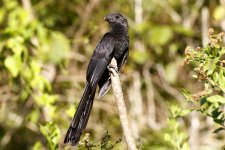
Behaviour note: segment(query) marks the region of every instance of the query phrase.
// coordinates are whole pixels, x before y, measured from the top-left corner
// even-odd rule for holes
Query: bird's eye
[[[116,19],[119,19],[120,18],[117,14],[116,17]]]

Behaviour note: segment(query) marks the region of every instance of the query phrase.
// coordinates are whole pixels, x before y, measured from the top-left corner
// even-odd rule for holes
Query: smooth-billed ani
[[[96,47],[94,51],[88,66],[86,77],[86,85],[78,107],[71,123],[63,143],[71,142],[72,145],[76,145],[78,142],[83,131],[86,127],[90,114],[92,107],[95,94],[97,85],[99,86],[99,98],[103,97],[111,87],[111,81],[108,68],[107,67],[113,57],[117,60],[118,70],[120,71],[122,67],[126,61],[128,56],[128,46],[129,42],[128,31],[128,25],[127,21],[125,17],[119,13],[112,13],[105,16],[104,20],[108,22],[110,27],[110,31],[105,34],[100,42]]]

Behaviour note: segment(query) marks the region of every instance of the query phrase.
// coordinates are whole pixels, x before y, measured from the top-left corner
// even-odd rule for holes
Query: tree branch
[[[111,67],[109,68],[110,72],[110,75],[112,83],[112,87],[114,95],[114,97],[116,101],[119,114],[120,121],[122,125],[123,131],[124,136],[127,144],[128,149],[131,150],[136,150],[135,140],[131,134],[131,130],[129,124],[130,124],[128,120],[126,107],[125,104],[123,95],[120,82],[118,73],[117,72],[117,63],[115,59],[113,58],[110,64]]]

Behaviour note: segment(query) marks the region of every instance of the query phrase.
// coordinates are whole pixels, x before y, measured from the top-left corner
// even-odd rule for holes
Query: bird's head
[[[122,25],[126,27],[128,26],[127,20],[122,14],[118,13],[111,13],[107,15],[104,17],[105,22],[106,21],[109,22],[109,23],[111,26],[116,25]]]

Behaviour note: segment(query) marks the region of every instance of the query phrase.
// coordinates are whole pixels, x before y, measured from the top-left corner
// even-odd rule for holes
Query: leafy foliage
[[[26,105],[28,102],[30,106],[26,109],[30,111],[23,119],[23,121],[34,125],[42,122],[41,113],[48,113],[47,119],[51,121],[55,114],[56,108],[54,105],[58,97],[52,91],[52,87],[51,82],[48,77],[51,75],[46,75],[43,68],[48,64],[55,63],[56,65],[62,63],[66,56],[70,48],[68,40],[63,34],[49,30],[43,26],[41,22],[32,17],[27,10],[22,7],[16,0],[8,1],[4,0],[3,3],[5,7],[0,7],[0,12],[6,16],[7,20],[4,21],[4,28],[1,32],[1,41],[0,45],[1,59],[1,73],[3,73],[4,80],[12,84],[8,86],[13,89],[13,93],[10,95],[12,100],[14,98],[18,104]],[[60,135],[56,124],[52,125],[50,124],[45,126],[40,126],[42,134],[46,136],[51,149],[56,149]],[[57,140],[49,137],[48,136],[52,131],[57,132]],[[20,108],[15,108],[21,113],[22,117],[25,110]],[[40,146],[40,142],[36,142],[34,149]],[[60,52],[62,47],[65,51]],[[11,107],[9,102],[7,107]],[[15,99],[17,96],[20,97]]]
[[[171,144],[173,149],[180,150],[190,150],[190,148],[188,142],[188,136],[179,128],[179,124],[177,120],[176,119],[180,118],[178,117],[182,117],[186,115],[191,111],[187,109],[188,110],[182,109],[176,105],[171,105],[170,108],[170,116],[168,120],[168,124],[170,132],[164,134],[164,140]]]
[[[186,91],[185,94],[189,100],[197,104],[200,103],[198,110],[207,115],[213,118],[214,122],[221,126],[215,131],[225,130],[225,112],[222,110],[225,105],[225,99],[223,95],[225,91],[225,71],[223,58],[225,53],[225,48],[221,44],[224,33],[212,34],[213,30],[214,29],[210,29],[211,37],[210,35],[210,40],[209,44],[202,48],[200,46],[196,49],[186,48],[186,57],[184,62],[188,64],[189,63],[193,63],[195,66],[194,70],[197,73],[193,76],[205,84],[205,89],[199,93],[194,94],[196,95],[191,95]]]
[[[78,147],[82,150],[82,149],[95,150],[99,149],[104,150],[111,150],[116,148],[117,144],[119,144],[121,141],[121,139],[117,140],[114,144],[111,140],[111,137],[108,132],[108,131],[102,136],[101,143],[99,144],[94,144],[90,139],[90,135],[88,134],[87,133],[81,142],[80,140]]]
[[[52,150],[56,150],[60,147],[58,145],[60,137],[60,131],[57,125],[53,123],[49,123],[45,125],[44,126],[40,125],[40,130],[43,135],[44,135],[47,140],[49,147]]]

